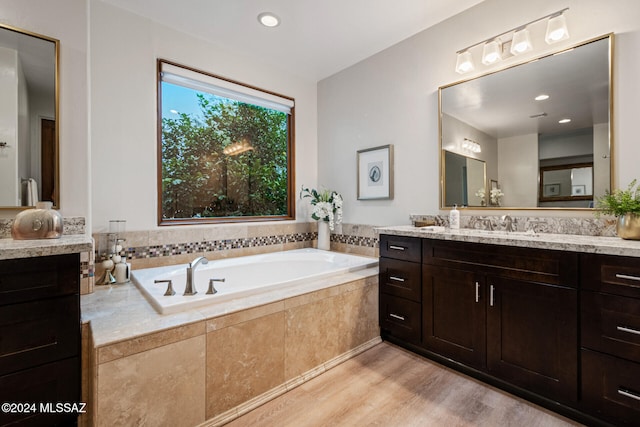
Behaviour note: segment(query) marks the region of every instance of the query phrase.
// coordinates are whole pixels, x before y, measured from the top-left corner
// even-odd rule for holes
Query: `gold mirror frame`
[[[609,111],[609,188],[611,192],[615,188],[614,151],[614,103],[613,99],[614,89],[614,81],[613,77],[614,73],[613,61],[614,49],[614,33],[610,33],[587,40],[551,53],[547,53],[542,55],[519,63],[511,64],[500,69],[492,71],[470,78],[461,80],[439,87],[438,92],[438,130],[440,183],[439,188],[439,208],[442,210],[448,210],[452,208],[451,206],[445,206],[445,191],[446,187],[445,178],[445,163],[444,158],[446,150],[443,149],[442,96],[442,91],[447,88],[460,84],[505,71],[512,68],[522,66],[575,49],[593,42],[608,39],[608,55],[609,75],[608,79],[609,89],[609,101],[608,105]],[[469,209],[489,210],[551,210],[582,211],[593,211],[593,208],[557,207],[546,207],[530,206],[526,207],[516,206],[492,206],[488,204],[486,207],[469,206]],[[540,176],[538,176],[538,187],[540,183]],[[539,170],[539,163],[536,168]]]
[[[53,163],[53,208],[60,209],[60,164],[59,133],[60,115],[59,100],[60,96],[59,73],[60,40],[54,38],[19,28],[4,24],[0,24],[0,31],[10,31],[20,35],[36,38],[53,44],[54,50],[54,96],[54,133],[53,150],[54,154]],[[0,206],[0,210],[20,210],[27,209],[34,206]],[[45,200],[39,191],[39,200]],[[18,179],[24,178],[19,176]]]

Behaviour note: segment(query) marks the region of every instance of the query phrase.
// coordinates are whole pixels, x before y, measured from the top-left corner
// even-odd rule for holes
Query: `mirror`
[[[608,35],[551,55],[472,79],[441,87],[439,93],[441,168],[441,208],[451,207],[459,199],[448,194],[457,185],[448,171],[447,152],[485,162],[486,173],[484,188],[489,188],[489,182],[502,193],[498,203],[490,203],[488,193],[484,206],[492,207],[533,209],[542,208],[588,208],[593,206],[593,200],[611,188],[611,157],[612,153],[611,128],[611,48],[614,35]],[[571,183],[571,175],[582,178],[580,182]],[[572,165],[591,164],[589,168]],[[567,176],[559,176],[564,169]],[[549,193],[558,190],[558,195]],[[552,184],[562,184],[559,188]]]
[[[446,178],[446,206],[486,206],[486,166],[484,161],[479,160],[444,150]]]
[[[55,208],[59,208],[58,115],[58,63],[59,41],[51,38],[0,24],[0,91],[3,95],[0,99],[0,208],[11,209],[35,205],[35,201],[52,201]]]

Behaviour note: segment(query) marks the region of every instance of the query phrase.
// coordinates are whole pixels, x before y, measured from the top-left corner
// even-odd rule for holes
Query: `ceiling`
[[[257,58],[261,62],[283,68],[294,74],[317,81],[323,79],[483,1],[479,0],[243,0],[101,0],[113,5],[238,53]],[[274,13],[281,18],[281,24],[274,28],[266,28],[259,24],[257,18],[258,14],[266,11]]]

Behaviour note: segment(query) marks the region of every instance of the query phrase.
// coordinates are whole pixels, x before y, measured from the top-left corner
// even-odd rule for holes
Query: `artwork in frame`
[[[544,197],[550,197],[559,196],[560,194],[560,186],[559,182],[554,184],[545,184],[544,187],[544,191],[543,193]]]
[[[572,196],[584,196],[586,191],[586,185],[572,185]]]
[[[357,151],[357,200],[363,200],[388,199],[393,199],[393,144],[381,146]]]

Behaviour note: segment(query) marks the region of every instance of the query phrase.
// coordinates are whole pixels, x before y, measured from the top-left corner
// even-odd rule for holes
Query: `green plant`
[[[637,181],[635,178],[628,186],[626,190],[617,189],[612,192],[606,191],[604,196],[597,199],[596,206],[598,210],[596,213],[597,216],[604,214],[619,216],[622,216],[628,213],[640,214],[640,187],[636,186]]]

